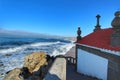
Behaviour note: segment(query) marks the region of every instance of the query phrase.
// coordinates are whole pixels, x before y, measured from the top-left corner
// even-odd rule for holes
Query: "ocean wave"
[[[56,42],[43,42],[45,43],[41,42],[33,43],[28,45],[24,45],[17,47],[6,49],[2,49],[0,50],[0,54],[6,54],[15,52],[27,49],[28,48],[32,47],[45,46],[50,45],[57,44],[61,43],[58,41]]]
[[[31,44],[30,46],[32,47],[43,46],[49,45],[58,44],[61,42],[59,41],[55,42],[44,42],[43,44],[43,42]]]
[[[71,43],[66,42],[56,41],[51,42],[53,41],[49,42],[35,42],[30,44],[26,44],[19,46],[16,47],[12,46],[7,49],[0,49],[0,60],[4,65],[0,67],[0,80],[3,80],[3,76],[4,77],[6,72],[13,69],[17,67],[20,68],[22,67],[24,62],[24,58],[27,54],[31,54],[32,52],[43,51],[47,54],[51,55],[52,56],[63,55],[71,49],[74,45],[74,44],[70,42]],[[13,54],[10,56],[6,56],[6,54]]]
[[[51,55],[52,56],[63,55],[67,53],[74,45],[75,47],[75,44],[71,43],[64,45],[57,49],[55,49]]]
[[[29,42],[19,41],[10,41],[8,42],[4,42],[0,43],[0,46],[11,45],[13,45],[20,46],[24,44],[29,44],[33,42]]]

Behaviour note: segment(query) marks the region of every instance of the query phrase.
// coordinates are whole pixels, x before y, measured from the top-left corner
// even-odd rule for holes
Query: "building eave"
[[[77,45],[81,45],[82,46],[91,48],[102,51],[102,52],[106,52],[114,55],[120,56],[120,51],[115,51],[102,48],[100,48],[96,47],[83,44],[78,43],[74,43]]]

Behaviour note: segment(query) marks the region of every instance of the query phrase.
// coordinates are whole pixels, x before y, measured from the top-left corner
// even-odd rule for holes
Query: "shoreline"
[[[69,57],[68,56],[75,58],[75,46],[73,46],[65,55],[65,57]]]

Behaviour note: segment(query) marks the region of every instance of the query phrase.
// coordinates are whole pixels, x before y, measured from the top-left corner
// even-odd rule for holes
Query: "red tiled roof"
[[[113,34],[113,29],[112,28],[108,28],[106,29],[102,29],[94,32],[84,37],[80,40],[75,43],[83,44],[96,47],[110,50],[116,51],[120,51],[120,46],[114,47],[110,45],[110,40],[112,32]]]

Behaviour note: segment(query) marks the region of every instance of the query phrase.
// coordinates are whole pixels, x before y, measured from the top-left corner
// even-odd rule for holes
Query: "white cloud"
[[[0,29],[0,37],[24,37],[37,38],[57,38],[61,36],[50,35],[46,34],[35,33],[23,31],[17,30],[9,30],[1,28]]]

